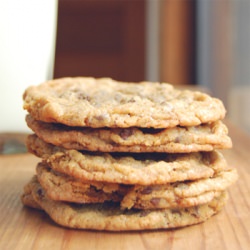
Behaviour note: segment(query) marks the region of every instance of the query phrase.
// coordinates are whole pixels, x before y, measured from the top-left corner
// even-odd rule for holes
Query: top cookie
[[[77,77],[73,78],[64,78],[48,81],[36,86],[30,86],[23,95],[24,107],[35,119],[47,122],[52,122],[65,124],[69,126],[106,127],[118,127],[123,128],[135,126],[140,127],[165,128],[174,127],[178,125],[183,126],[193,126],[221,119],[225,117],[225,109],[221,101],[206,94],[192,91],[175,89],[172,85],[165,83],[144,82],[134,83],[118,82],[109,78],[102,78],[98,79],[85,77]]]

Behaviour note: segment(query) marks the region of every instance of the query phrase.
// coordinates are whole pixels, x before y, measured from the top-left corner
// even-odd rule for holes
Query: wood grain
[[[120,249],[169,249],[173,250],[178,249],[248,249],[250,245],[250,200],[249,196],[250,188],[250,162],[249,157],[250,137],[243,132],[232,125],[228,124],[231,137],[235,146],[230,150],[223,151],[230,165],[234,166],[238,169],[240,178],[236,184],[229,188],[229,194],[230,198],[224,210],[206,222],[198,225],[175,230],[167,230],[140,232],[115,233],[65,229],[54,224],[45,213],[24,207],[22,205],[19,198],[21,194],[24,184],[31,178],[34,173],[36,164],[39,159],[29,154],[5,155],[0,155],[0,202],[0,249],[23,249],[27,250],[32,249],[72,249]]]

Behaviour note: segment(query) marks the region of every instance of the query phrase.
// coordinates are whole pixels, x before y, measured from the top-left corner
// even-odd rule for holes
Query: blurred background
[[[112,77],[117,80],[128,81],[139,81],[144,80],[169,82],[176,85],[198,85],[208,91],[214,96],[222,99],[228,111],[228,117],[250,133],[250,118],[248,111],[250,104],[250,0],[98,0],[59,0],[58,11],[58,19],[54,77],[82,75],[100,77],[105,76]]]
[[[117,80],[126,81],[140,81],[144,80],[169,82],[177,86],[198,87],[223,100],[228,112],[228,117],[250,133],[250,117],[247,112],[250,107],[250,6],[250,0],[58,0],[55,38],[52,72],[48,73],[46,79],[68,76],[80,76],[111,77]],[[21,110],[21,93],[19,93],[20,102],[17,107]],[[34,30],[34,36],[40,32]],[[1,88],[5,83],[1,81]],[[5,105],[0,100],[1,106]],[[17,122],[11,122],[17,126]],[[32,65],[28,70],[32,70]],[[40,82],[32,82],[36,84]]]

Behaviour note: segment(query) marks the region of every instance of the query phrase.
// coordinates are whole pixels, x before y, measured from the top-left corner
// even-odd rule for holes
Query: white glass
[[[57,9],[58,5],[57,0],[0,0],[0,132],[25,132],[29,131],[25,122],[25,112],[22,107],[23,106],[22,97],[23,93],[27,86],[37,84],[53,77],[53,71],[55,48],[56,29],[57,17]]]

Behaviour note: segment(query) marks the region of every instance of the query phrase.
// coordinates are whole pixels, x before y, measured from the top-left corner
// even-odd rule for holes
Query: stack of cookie
[[[230,148],[232,145],[227,128],[223,122],[225,110],[221,101],[201,92],[175,89],[171,84],[146,82],[134,83],[118,82],[108,78],[99,79],[82,77],[52,80],[27,89],[23,95],[24,107],[28,112],[26,119],[27,125],[35,132],[27,138],[27,146],[30,152],[41,158],[41,162],[36,167],[36,173],[30,182],[25,186],[22,201],[25,205],[43,210],[57,223],[64,226],[74,228],[117,231],[124,230],[139,230],[182,227],[205,221],[223,208],[227,198],[227,189],[237,178],[237,171],[233,168],[229,168],[222,154],[218,149]]]

